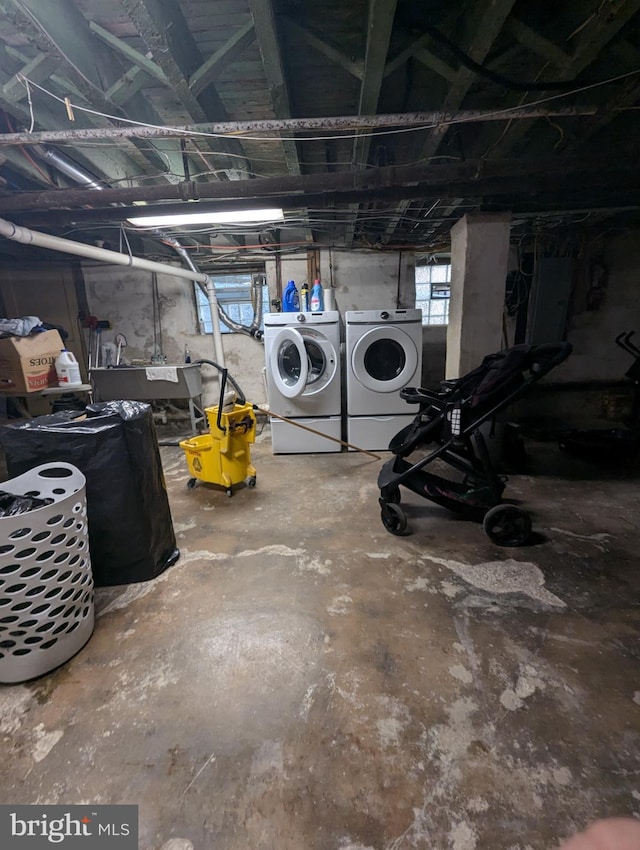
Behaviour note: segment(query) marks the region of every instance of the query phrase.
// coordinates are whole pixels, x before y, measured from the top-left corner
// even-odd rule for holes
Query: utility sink
[[[196,398],[201,395],[202,389],[200,366],[193,364],[182,364],[174,365],[169,364],[160,366],[123,366],[99,368],[92,368],[90,376],[94,388],[94,394],[97,401],[106,401],[128,399],[143,401],[157,399]]]

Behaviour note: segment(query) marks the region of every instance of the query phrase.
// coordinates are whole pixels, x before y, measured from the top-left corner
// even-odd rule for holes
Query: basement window
[[[415,278],[416,300],[415,307],[422,309],[422,325],[447,325],[449,318],[451,267],[450,263],[427,263],[429,264],[416,266]]]
[[[231,319],[245,326],[250,326],[253,316],[253,306],[251,298],[252,290],[252,275],[249,273],[212,276],[218,302]],[[195,284],[195,289],[198,318],[201,333],[209,334],[213,333],[213,328],[209,301],[199,285]],[[263,301],[262,306],[262,314],[269,312],[269,292],[265,281],[262,288]],[[222,320],[218,319],[221,333],[231,333],[232,331]],[[262,318],[260,324],[261,329],[263,325]],[[264,280],[264,275],[259,276]]]

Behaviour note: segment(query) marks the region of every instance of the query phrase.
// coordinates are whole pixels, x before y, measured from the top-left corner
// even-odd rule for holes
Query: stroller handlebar
[[[529,366],[529,371],[538,378],[546,374],[569,357],[572,351],[573,346],[567,342],[559,342],[557,343],[547,343],[534,346],[531,353],[531,362]]]
[[[422,408],[430,405],[442,411],[449,403],[464,401],[473,395],[492,364],[498,364],[513,353],[520,358],[514,370],[520,373],[525,384],[537,382],[558,365],[566,360],[572,351],[572,345],[567,342],[538,344],[533,346],[521,345],[486,357],[480,367],[458,378],[441,381],[441,391],[427,389],[420,387],[406,387],[400,390],[400,397],[410,404],[420,404]],[[508,371],[505,378],[509,378]]]
[[[400,390],[400,397],[408,403],[413,404],[423,404],[425,403],[437,405],[443,405],[445,394],[419,387],[405,387]]]

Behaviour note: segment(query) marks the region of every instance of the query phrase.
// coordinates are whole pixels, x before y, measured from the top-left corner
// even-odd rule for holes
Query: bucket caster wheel
[[[256,484],[256,476],[252,476],[247,479],[246,483],[249,488],[255,488]]]
[[[494,544],[507,547],[514,547],[522,545],[529,539],[532,529],[532,523],[529,514],[512,505],[496,505],[485,514],[483,521],[483,527],[485,532]]]
[[[405,514],[401,508],[394,502],[387,502],[380,499],[381,509],[381,520],[385,528],[391,533],[395,535],[402,536],[407,533],[407,519]]]
[[[226,489],[226,496],[230,498],[233,496],[233,492],[231,487],[230,487]]]
[[[197,484],[197,479],[192,477],[188,479],[186,487],[191,490],[195,488]]]

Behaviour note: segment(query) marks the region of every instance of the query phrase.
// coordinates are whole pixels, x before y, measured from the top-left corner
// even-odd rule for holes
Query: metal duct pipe
[[[54,149],[46,147],[42,145],[35,145],[34,152],[44,160],[52,164],[61,172],[84,187],[102,191],[105,187],[92,178],[86,171],[64,155]]]
[[[206,282],[197,281],[200,288],[206,296],[208,300],[212,319],[212,329],[214,346],[214,350],[216,361],[224,368],[225,364],[222,337],[220,331],[219,324],[214,321],[214,317],[220,314],[220,307],[218,303],[215,288],[209,277]],[[170,245],[183,260],[188,267],[192,269],[196,274],[200,272],[184,247],[180,244],[178,240],[172,237],[168,237],[161,231],[156,231],[156,235],[165,243]]]
[[[254,290],[253,311],[253,319],[249,330],[258,340],[262,341],[263,337],[263,333],[259,327],[262,317],[263,295],[263,279],[261,275],[259,278],[254,277],[252,280],[252,286]]]
[[[217,300],[217,295],[215,298],[215,312],[212,307],[212,319],[217,314],[222,321],[235,332],[239,333],[243,333],[260,340],[262,339],[262,334],[256,326],[256,315],[255,308],[251,325],[247,327],[233,320],[224,310]],[[174,237],[167,236],[160,231],[154,231],[165,243],[170,245],[182,258],[187,265],[196,272],[198,269],[188,252],[180,242]],[[211,305],[211,299],[206,285],[199,286],[209,299],[210,307]],[[220,351],[217,361],[224,367],[222,351]]]

